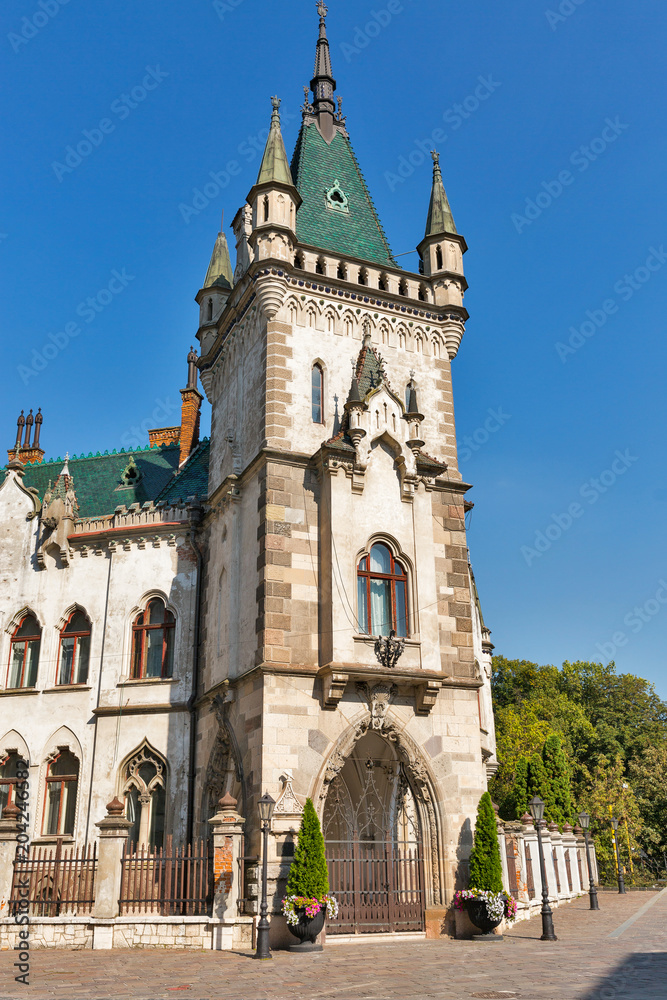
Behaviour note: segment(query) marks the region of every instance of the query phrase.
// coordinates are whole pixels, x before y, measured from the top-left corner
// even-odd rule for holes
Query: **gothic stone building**
[[[167,832],[180,842],[205,835],[220,796],[230,792],[246,820],[246,856],[259,854],[257,799],[266,790],[278,801],[273,823],[270,876],[276,902],[283,888],[304,798],[311,797],[319,812],[332,861],[333,890],[343,890],[337,859],[389,849],[419,859],[423,889],[410,928],[444,916],[470,851],[476,805],[496,764],[490,686],[490,647],[465,546],[466,490],[457,463],[451,368],[464,332],[464,238],[457,233],[435,153],[432,190],[415,272],[399,267],[390,248],[353,150],[332,74],[324,7],[321,3],[315,69],[291,166],[284,150],[277,97],[259,176],[233,221],[237,258],[233,271],[225,237],[218,233],[203,288],[198,292],[200,357],[191,350],[180,426],[150,430],[146,449],[45,462],[39,439],[42,416],[22,418],[0,493],[0,661],[0,805],[11,799],[17,756],[30,761],[32,839],[90,841],[111,797],[124,798],[133,840],[159,847]],[[200,379],[212,412],[211,440],[199,441]],[[250,881],[245,911],[256,908]]]

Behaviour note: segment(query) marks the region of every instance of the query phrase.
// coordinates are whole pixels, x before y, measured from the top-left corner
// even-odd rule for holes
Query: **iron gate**
[[[327,934],[394,932],[399,931],[422,931],[424,927],[425,901],[423,856],[420,841],[362,841],[354,837],[347,841],[327,841],[326,850],[331,892],[335,894],[339,906],[337,918],[327,922]]]

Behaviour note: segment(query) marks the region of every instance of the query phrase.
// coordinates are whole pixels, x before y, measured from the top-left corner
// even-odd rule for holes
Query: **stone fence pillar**
[[[4,808],[0,822],[0,917],[5,918],[8,914],[14,870],[14,862],[19,831],[19,818],[21,814],[19,809],[11,802]]]
[[[208,821],[213,829],[214,857],[214,892],[213,917],[226,922],[233,922],[238,914],[238,902],[240,895],[242,849],[245,820],[236,810],[237,801],[227,792],[219,801],[219,811]]]
[[[567,877],[563,844],[562,835],[558,826],[555,822],[551,822],[548,828],[552,846],[551,852],[555,878],[554,894],[560,897],[570,895]]]
[[[569,868],[571,880],[571,894],[577,894],[584,890],[580,882],[579,871],[579,867],[577,861],[577,841],[574,835],[571,825],[566,823],[563,828],[562,839],[564,852],[566,860],[566,869],[569,859]]]
[[[116,796],[107,806],[107,816],[96,824],[100,831],[99,850],[95,888],[95,897],[94,914],[95,918],[112,919],[119,915],[119,901],[121,886],[121,859],[132,822],[124,818],[124,804]]]
[[[541,875],[539,860],[539,848],[536,830],[531,815],[526,813],[521,817],[522,829],[521,843],[522,847],[522,857],[525,868],[526,888],[529,899],[540,899],[542,890]],[[532,877],[533,888],[531,894],[529,872]]]

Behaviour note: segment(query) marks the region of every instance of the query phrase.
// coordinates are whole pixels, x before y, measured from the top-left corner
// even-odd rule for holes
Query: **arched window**
[[[304,260],[302,252],[297,252],[294,259],[294,265],[295,269],[304,270]]]
[[[57,684],[61,685],[86,684],[88,677],[90,648],[91,626],[89,620],[83,612],[77,610],[70,617],[60,635],[60,660]]]
[[[360,561],[357,574],[358,616],[360,632],[371,635],[388,635],[393,628],[398,636],[407,636],[407,576],[403,565],[396,561],[392,552],[386,544],[377,543],[372,546],[369,556],[364,556]]]
[[[21,758],[17,751],[12,751],[0,756],[0,818],[6,806],[11,803],[16,804],[15,795],[15,786],[18,780],[17,773]]]
[[[315,364],[312,369],[311,378],[311,390],[312,418],[313,422],[321,424],[323,421],[323,372],[320,364]]]
[[[399,290],[398,294],[402,296],[408,296],[408,285],[406,279],[403,278],[399,283]]]
[[[268,196],[264,196],[263,203],[263,221],[268,221],[269,217],[269,201]]]
[[[208,313],[207,318],[210,322],[213,318],[213,302],[212,298],[208,298]]]
[[[75,816],[79,768],[79,761],[67,747],[59,747],[56,755],[51,758],[47,766],[46,781],[46,790],[42,834],[47,835],[74,835]]]
[[[436,248],[436,266],[437,270],[441,270],[443,267],[443,259],[442,250],[439,244]]]
[[[126,805],[126,817],[133,825],[129,832],[129,841],[137,845],[158,848],[163,846],[165,822],[166,787],[166,762],[148,746],[144,745],[130,760],[124,770],[123,778],[124,782],[123,789]]]
[[[341,261],[338,265],[337,272],[337,277],[342,280],[347,280],[347,269],[345,264]]]
[[[317,258],[315,272],[320,275],[326,275],[326,260],[321,256]]]
[[[368,284],[368,272],[366,268],[360,268],[358,274],[358,284],[365,286],[369,285]]]
[[[422,282],[419,286],[418,295],[419,300],[424,301],[428,301],[428,297],[425,284]]]
[[[385,272],[380,274],[378,285],[378,289],[382,291],[388,291],[388,278]]]
[[[42,630],[33,614],[27,613],[21,620],[11,639],[10,648],[10,657],[7,682],[7,688],[30,688],[36,685]]]
[[[133,679],[150,678],[167,678],[172,676],[174,626],[175,622],[173,614],[167,610],[162,600],[157,598],[150,601],[145,611],[139,614],[135,620],[133,627],[132,671],[131,675]]]

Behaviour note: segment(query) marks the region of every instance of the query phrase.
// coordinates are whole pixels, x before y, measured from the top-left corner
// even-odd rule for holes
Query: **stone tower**
[[[490,696],[490,646],[468,561],[465,531],[466,491],[457,464],[451,370],[465,328],[464,238],[456,232],[437,156],[418,272],[398,267],[351,146],[332,72],[324,3],[318,3],[319,27],[314,76],[302,110],[303,120],[290,166],[281,134],[279,100],[273,97],[270,132],[256,182],[233,221],[238,259],[233,274],[224,237],[218,236],[200,303],[201,381],[212,407],[209,495],[201,545],[206,554],[196,750],[198,828],[202,833],[220,795],[230,791],[247,819],[246,855],[258,854],[257,798],[267,789],[278,801],[273,826],[271,879],[279,900],[304,799],[311,796],[320,816],[331,857],[390,850],[414,863],[421,888],[412,910],[398,892],[400,917],[377,917],[390,931],[440,927],[470,850],[476,805],[496,762]],[[363,930],[349,904],[341,907],[339,930]]]

